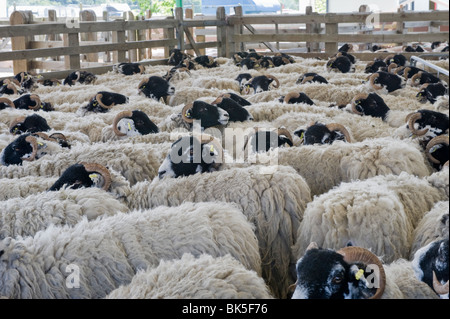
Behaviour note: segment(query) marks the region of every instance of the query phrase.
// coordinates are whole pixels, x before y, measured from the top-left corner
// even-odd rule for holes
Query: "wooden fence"
[[[176,47],[182,50],[187,50],[196,55],[205,54],[205,49],[214,49],[218,56],[231,57],[234,52],[244,50],[255,44],[273,52],[280,51],[280,43],[303,44],[308,53],[292,54],[303,56],[317,56],[325,58],[336,52],[340,43],[355,43],[363,46],[372,43],[381,44],[385,43],[400,44],[439,41],[448,41],[449,11],[378,13],[365,12],[363,7],[356,13],[318,14],[309,9],[305,15],[242,15],[242,7],[236,7],[233,15],[227,16],[223,7],[218,7],[216,16],[193,16],[192,11],[183,12],[182,8],[176,8],[174,17],[153,18],[149,12],[145,18],[136,18],[128,15],[123,19],[117,19],[113,21],[97,20],[94,13],[86,11],[80,14],[80,20],[59,21],[54,17],[54,22],[34,23],[31,12],[12,12],[9,26],[0,26],[0,38],[11,37],[12,51],[0,52],[0,61],[13,60],[14,73],[33,70],[50,71],[41,74],[45,77],[63,77],[70,71],[83,68],[97,74],[104,73],[112,69],[112,64],[127,61],[140,61],[144,64],[166,64],[169,50]],[[356,56],[363,60],[370,60],[381,54],[367,53],[360,53]],[[154,48],[163,49],[164,57],[155,60],[151,53]],[[416,26],[428,26],[427,32],[417,32],[406,26],[412,23]],[[375,16],[380,25],[376,28],[367,28],[368,21]],[[153,31],[158,30],[158,37],[154,36]]]

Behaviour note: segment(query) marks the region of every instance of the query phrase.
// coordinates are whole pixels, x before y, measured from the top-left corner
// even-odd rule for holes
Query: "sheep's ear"
[[[0,258],[4,253],[5,251],[4,250],[0,250]]]
[[[353,246],[354,246],[352,242],[350,241],[348,241],[346,245],[346,247]]]

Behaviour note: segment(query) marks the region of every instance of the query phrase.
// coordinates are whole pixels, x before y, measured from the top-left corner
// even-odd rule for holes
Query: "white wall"
[[[369,5],[372,9],[378,7],[381,12],[397,12],[398,6],[398,0],[347,0],[344,1],[340,0],[329,0],[328,12],[333,13],[354,12],[358,12],[361,5]]]
[[[8,17],[7,12],[7,0],[0,0],[0,17],[4,17],[2,18]]]

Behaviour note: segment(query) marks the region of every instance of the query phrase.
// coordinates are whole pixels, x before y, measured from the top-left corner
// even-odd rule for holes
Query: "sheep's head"
[[[94,84],[97,78],[97,76],[92,73],[86,71],[82,71],[78,70],[79,71],[75,71],[71,72],[64,80],[62,84],[71,86],[77,84],[75,83],[88,84]]]
[[[239,104],[235,99],[231,98],[231,94],[223,94],[210,104],[215,105],[224,110],[229,114],[229,122],[242,121],[240,122],[251,120],[253,120],[253,118],[249,111]]]
[[[271,149],[281,147],[287,144],[291,147],[293,146],[293,140],[291,135],[289,131],[284,128],[280,128],[276,130],[263,130],[255,127],[255,132],[248,136],[244,144],[244,149],[253,153],[267,152]]]
[[[285,96],[280,98],[280,103],[281,101],[287,104],[304,103],[310,105],[314,105],[314,103],[305,93],[301,92],[295,92],[290,92]]]
[[[154,124],[144,112],[137,110],[132,111],[123,111],[117,114],[113,122],[113,129],[116,135],[120,137],[125,136],[131,136],[146,135],[152,133],[158,133],[159,131],[158,127]]]
[[[379,95],[375,93],[362,93],[357,95],[352,99],[351,104],[353,113],[360,115],[365,115],[382,118],[384,120],[385,120],[390,109]]]
[[[173,95],[175,92],[175,87],[173,86],[167,81],[163,78],[159,76],[152,76],[143,80],[139,83],[138,88],[140,94],[144,94],[146,97],[154,99],[158,101],[169,96]]]
[[[206,128],[221,125],[225,125],[229,122],[230,116],[225,110],[214,105],[209,104],[203,101],[195,101],[192,103],[186,104],[182,110],[182,117],[185,122],[191,125],[195,120],[200,121],[201,128]]]
[[[252,78],[244,85],[243,94],[260,93],[266,91],[270,91],[271,87],[275,88],[279,88],[280,84],[279,80],[274,76],[272,75],[261,75]]]
[[[206,68],[209,68],[218,67],[219,65],[212,56],[205,55],[201,55],[199,56],[194,58],[194,62],[195,62],[202,66]]]
[[[22,165],[23,161],[32,161],[36,159],[38,150],[38,139],[30,134],[23,134],[16,139],[12,142],[1,152],[0,157],[0,163],[5,166],[14,165]]]
[[[297,276],[297,280],[293,287],[295,289],[292,298],[296,299],[380,299],[385,289],[386,282],[386,278],[383,266],[379,258],[368,250],[361,247],[346,247],[338,251],[319,248],[316,243],[311,243],[304,255],[298,261],[296,266]]]
[[[169,55],[168,64],[171,65],[175,66],[179,65],[182,61],[190,57],[179,49],[171,49],[169,53]]]
[[[15,108],[15,106],[13,102],[9,99],[8,98],[0,97],[0,110],[2,110],[8,107]]]
[[[9,129],[10,133],[15,134],[32,133],[49,131],[51,129],[47,123],[47,121],[41,116],[37,114],[33,114],[28,116],[21,116],[14,119],[10,124]]]
[[[447,295],[448,299],[449,289],[449,239],[448,234],[443,238],[445,239],[436,240],[421,248],[415,253],[412,263],[414,267],[415,273],[418,279],[426,283],[439,295]]]
[[[211,172],[219,169],[223,161],[223,150],[220,142],[208,135],[203,134],[202,136],[193,135],[191,136],[183,136],[173,143],[169,152],[166,158],[163,162],[158,171],[158,175],[159,179],[167,176],[175,178],[182,176],[188,176],[198,173]]]
[[[449,130],[449,118],[446,114],[431,110],[423,109],[413,113],[408,114],[406,118],[407,127],[411,132],[412,135],[417,136],[422,136],[426,134],[431,138],[445,133]]]
[[[442,83],[425,83],[420,87],[419,91],[416,96],[416,97],[421,103],[425,103],[428,101],[433,104],[436,102],[438,97],[441,96],[448,95],[448,87],[446,84]]]
[[[347,129],[342,125],[338,123],[331,123],[327,125],[315,122],[311,124],[306,130],[302,129],[297,130],[293,133],[296,135],[302,140],[304,145],[323,144],[331,144],[336,141],[339,140],[345,141],[351,143],[352,141],[351,136]]]
[[[326,68],[328,72],[335,71],[335,72],[346,73],[352,72],[356,71],[350,59],[346,56],[340,55],[342,56],[337,56],[330,59],[329,60],[326,65]]]
[[[20,84],[17,80],[13,78],[14,79],[5,79],[0,82],[1,83],[0,90],[0,94],[14,95],[23,93],[23,90],[20,89],[21,85]]]
[[[88,104],[82,107],[83,111],[86,112],[104,113],[109,111],[112,107],[118,104],[123,104],[128,103],[129,98],[121,94],[107,91],[99,91],[90,99]]]
[[[49,191],[55,191],[60,189],[64,186],[70,188],[75,189],[83,187],[96,187],[101,188],[106,191],[108,191],[111,185],[111,175],[108,169],[104,166],[97,163],[90,163],[82,162],[71,166],[66,169],[59,178],[49,189]]]
[[[321,76],[316,73],[310,72],[311,73],[306,73],[302,75],[297,79],[296,84],[303,84],[315,82],[318,83],[322,83],[327,84],[328,82],[325,78]]]
[[[46,111],[50,111],[54,110],[51,104],[51,103],[46,102],[42,102],[39,96],[35,94],[26,94],[21,96],[13,102],[16,108],[19,109],[33,110],[36,111],[41,110]]]
[[[372,73],[376,72],[381,68],[387,67],[386,63],[383,60],[379,59],[375,59],[375,60],[368,63],[367,64],[365,68],[365,73]]]
[[[448,164],[449,160],[449,135],[439,135],[430,140],[427,144],[425,152],[431,164],[438,170],[442,169],[444,165]]]

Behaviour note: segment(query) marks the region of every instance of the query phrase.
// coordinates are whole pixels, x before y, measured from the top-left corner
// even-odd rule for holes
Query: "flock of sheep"
[[[350,61],[351,68],[344,70],[332,66],[352,52],[341,51],[329,60],[274,55],[272,64],[248,51],[232,58],[190,57],[174,50],[168,65],[150,66],[122,64],[105,74],[93,75],[78,70],[64,80],[42,81],[26,73],[4,82],[0,104],[0,296],[4,298],[369,298],[448,298],[449,148],[448,137],[448,89],[433,100],[421,99],[419,94],[432,84],[403,70],[396,60],[395,69],[367,71],[374,61]],[[368,287],[369,270],[361,270],[368,260],[382,269],[381,289]],[[389,83],[380,82],[385,73],[400,78],[402,84],[393,90],[387,89]],[[342,268],[337,276],[329,275],[336,270],[329,258],[318,266],[319,254],[331,254]],[[312,290],[317,286],[319,268],[323,275],[322,292]],[[448,70],[448,59],[435,62]],[[360,249],[371,256],[366,260],[358,255]],[[28,97],[25,108],[16,101]]]

